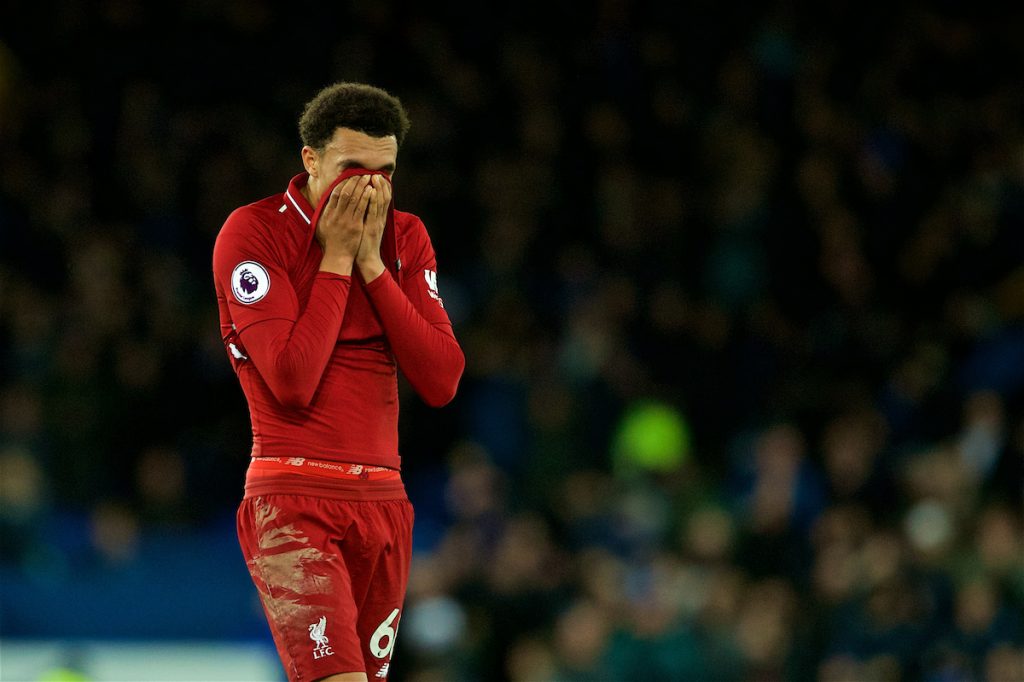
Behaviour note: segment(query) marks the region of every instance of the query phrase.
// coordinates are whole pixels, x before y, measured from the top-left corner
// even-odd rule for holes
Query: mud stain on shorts
[[[308,537],[302,536],[293,524],[277,528],[273,528],[263,531],[260,535],[258,543],[260,550],[264,550],[293,542],[303,544],[308,543]]]
[[[252,564],[271,592],[282,590],[301,595],[330,593],[331,583],[330,577],[314,572],[317,566],[333,560],[331,556],[314,547],[307,547],[273,554],[262,554],[253,558]]]
[[[261,497],[255,499],[255,522],[258,527],[262,528],[268,523],[276,519],[280,513],[280,509],[269,504]]]
[[[281,509],[267,503],[261,498],[257,498],[255,510],[255,523],[259,533],[258,546],[261,551],[292,542],[303,544],[308,543],[308,537],[303,536],[300,531],[296,529],[294,524],[276,526],[270,525],[280,517]]]
[[[330,577],[316,570],[335,560],[333,556],[308,545],[309,539],[291,524],[276,526],[272,524],[282,516],[280,509],[258,499],[256,504],[255,519],[259,538],[258,552],[249,562],[253,576],[259,576],[263,584],[258,586],[261,596],[269,611],[273,613],[276,620],[285,621],[306,617],[317,608],[303,604],[305,596],[331,593],[332,583]],[[267,551],[288,544],[301,545],[295,549],[273,552]]]
[[[322,612],[324,607],[307,604],[307,596],[330,593],[332,588],[331,580],[328,576],[315,573],[315,567],[332,559],[316,548],[308,547],[280,553],[257,556],[251,561],[253,571],[263,578],[264,584],[259,590],[264,603],[277,621],[282,623],[308,619],[314,611]]]

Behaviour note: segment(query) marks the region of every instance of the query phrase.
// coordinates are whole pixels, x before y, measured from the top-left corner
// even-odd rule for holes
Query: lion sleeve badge
[[[270,278],[266,268],[254,261],[243,261],[236,266],[232,272],[231,281],[231,286],[234,297],[241,304],[250,305],[264,298],[270,289]]]

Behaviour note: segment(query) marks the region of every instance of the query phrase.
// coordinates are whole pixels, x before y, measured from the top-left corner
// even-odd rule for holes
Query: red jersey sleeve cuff
[[[386,292],[390,289],[395,293],[401,293],[401,292],[391,274],[386,268],[380,275],[370,282],[365,284],[365,289],[369,295],[375,298],[379,296],[385,296],[390,295]]]
[[[343,275],[336,273],[325,271],[318,271],[315,277],[317,279],[339,280],[346,282],[351,282],[351,275]]]

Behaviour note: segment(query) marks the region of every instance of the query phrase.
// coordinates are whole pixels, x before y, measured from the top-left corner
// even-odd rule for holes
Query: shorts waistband
[[[253,457],[250,462],[248,476],[259,476],[289,473],[334,479],[358,481],[377,481],[393,479],[400,479],[400,471],[386,467],[366,465],[298,457]]]

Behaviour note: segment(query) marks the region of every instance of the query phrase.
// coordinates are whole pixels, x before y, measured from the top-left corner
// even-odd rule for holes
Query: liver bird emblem
[[[328,639],[325,635],[326,623],[326,617],[322,615],[318,622],[308,626],[310,638],[316,643],[318,647],[322,647],[328,644]]]

